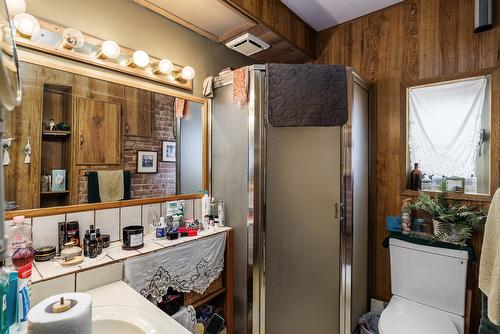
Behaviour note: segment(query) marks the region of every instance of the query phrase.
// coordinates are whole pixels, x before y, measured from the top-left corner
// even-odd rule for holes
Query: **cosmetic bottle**
[[[202,215],[203,217],[208,216],[210,216],[210,208],[211,200],[208,194],[208,191],[205,191],[202,200]]]
[[[98,255],[102,253],[103,247],[103,240],[101,236],[100,229],[101,228],[96,228],[95,232],[96,234],[97,249],[97,253]]]
[[[7,297],[9,289],[9,275],[4,266],[0,270],[0,296],[2,305],[1,309],[0,322],[0,326],[1,334],[5,334],[9,333],[9,325],[7,319]]]
[[[97,245],[96,233],[92,233],[90,237],[89,250],[89,257],[92,258],[96,258],[98,254]]]
[[[464,191],[466,193],[470,193],[474,194],[477,193],[477,177],[474,176],[474,175],[470,175],[472,176],[465,178]]]
[[[85,257],[89,257],[90,253],[89,254],[90,236],[90,229],[87,229],[84,236],[84,246],[83,244],[84,255]]]

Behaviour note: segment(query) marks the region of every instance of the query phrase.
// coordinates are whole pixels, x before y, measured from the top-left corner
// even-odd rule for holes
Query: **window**
[[[466,192],[489,194],[490,149],[489,145],[490,123],[490,76],[483,76],[454,81],[442,82],[430,85],[413,87],[408,88],[408,136],[409,170],[416,162],[427,178],[439,176],[464,178]],[[478,186],[467,187],[468,182],[472,182]]]

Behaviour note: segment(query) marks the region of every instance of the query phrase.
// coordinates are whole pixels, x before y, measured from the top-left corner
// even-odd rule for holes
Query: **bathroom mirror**
[[[23,93],[23,101],[17,111],[7,114],[3,139],[5,187],[5,207],[8,211],[94,203],[99,203],[201,193],[207,186],[206,167],[208,144],[208,104],[206,100],[177,94],[165,94],[163,89],[149,90],[21,61],[20,70]]]
[[[422,174],[421,179],[421,186],[423,191],[439,191],[442,178],[447,180],[449,190],[455,192],[475,195],[480,194],[488,195],[490,191],[491,121],[491,74],[482,75],[407,87],[407,174],[409,176],[416,163]]]

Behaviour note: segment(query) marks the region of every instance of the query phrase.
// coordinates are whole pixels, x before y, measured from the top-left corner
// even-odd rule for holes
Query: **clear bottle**
[[[432,181],[428,175],[427,174],[423,174],[423,177],[421,181],[421,187],[422,191],[431,191],[432,189]]]

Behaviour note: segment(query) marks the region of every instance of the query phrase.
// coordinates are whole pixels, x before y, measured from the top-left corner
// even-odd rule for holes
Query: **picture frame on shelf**
[[[154,151],[138,150],[137,153],[137,173],[148,174],[153,174],[158,172],[158,151]]]
[[[176,142],[174,141],[162,141],[162,162],[176,162]]]

